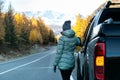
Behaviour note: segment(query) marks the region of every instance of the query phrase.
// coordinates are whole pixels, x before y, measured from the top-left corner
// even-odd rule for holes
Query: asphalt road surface
[[[62,80],[61,77],[59,70],[57,69],[56,73],[53,72],[53,64],[55,57],[56,50],[56,46],[53,46],[49,48],[49,50],[39,53],[33,54],[29,56],[24,57],[17,59],[1,63],[0,64],[0,80]],[[71,77],[71,80],[76,80],[75,77],[76,73],[75,75],[75,70],[74,70]]]

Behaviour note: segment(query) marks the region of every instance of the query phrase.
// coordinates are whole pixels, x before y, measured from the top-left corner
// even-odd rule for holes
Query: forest
[[[0,54],[4,55],[9,54],[10,50],[19,52],[20,54],[24,52],[22,51],[28,50],[32,47],[37,44],[37,45],[42,46],[52,44],[50,43],[55,44],[58,38],[56,40],[56,37],[53,31],[50,27],[51,26],[46,25],[42,19],[41,16],[37,18],[37,19],[33,17],[31,18],[27,17],[24,13],[16,13],[12,7],[12,5],[10,4],[7,11],[6,12],[2,12],[2,10],[4,7],[4,2],[1,0],[0,1]],[[80,37],[82,40],[83,42],[84,38],[84,34],[90,19],[91,19],[91,16],[83,17],[79,14],[77,16],[76,14],[76,19],[75,23],[72,27],[72,28],[75,32],[77,37]]]
[[[41,20],[41,16],[37,18],[37,19],[33,17],[31,18],[27,17],[24,13],[16,13],[14,10],[14,9],[11,4],[9,6],[7,11],[5,12],[3,12],[3,8],[5,7],[4,4],[5,3],[1,0],[0,1],[0,61],[3,61],[7,59],[10,59],[17,56],[21,56],[33,53],[31,52],[31,48],[32,50],[36,44],[39,48],[39,46],[43,46],[43,47],[48,45],[55,44],[55,36],[53,30],[49,27],[51,26],[46,25],[42,19]]]
[[[27,45],[39,44],[43,45],[45,44],[49,44],[49,42],[54,42],[55,40],[55,38],[53,30],[48,26],[47,26],[41,18],[40,16],[38,19],[33,18],[35,17],[29,18],[23,13],[22,14],[18,13],[15,13],[11,5],[9,5],[8,10],[6,13],[4,13],[1,11],[3,7],[3,3],[4,2],[0,1],[0,9],[1,7],[0,12],[0,45],[4,44],[5,45],[9,45],[11,47],[12,45],[12,47],[16,46]]]

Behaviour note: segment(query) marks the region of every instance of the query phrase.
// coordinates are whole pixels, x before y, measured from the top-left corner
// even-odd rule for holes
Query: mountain
[[[56,36],[60,34],[61,31],[62,33],[62,26],[58,25],[49,25],[55,34]]]
[[[71,22],[72,26],[75,22],[76,16],[76,14],[70,14],[72,13],[66,14],[65,14],[61,12],[62,13],[50,10],[47,10],[43,12],[42,11],[38,11],[34,12],[28,11],[24,12],[26,16],[32,18],[33,17],[37,18],[40,17],[44,20],[45,24],[49,26],[49,28],[50,26],[53,31],[54,31],[55,35],[58,35],[62,30],[62,26],[65,20],[71,20]]]
[[[65,20],[71,20],[72,22],[75,21],[75,16],[77,15],[73,14],[66,14],[54,11],[50,10],[46,10],[46,11],[41,12],[43,11],[38,11],[34,12],[28,11],[24,12],[26,16],[31,17],[29,18],[33,17],[37,18],[40,17],[44,20],[45,24],[50,25],[62,25],[63,24]]]

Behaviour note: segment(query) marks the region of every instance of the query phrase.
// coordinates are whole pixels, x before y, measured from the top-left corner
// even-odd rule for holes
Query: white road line
[[[13,68],[2,72],[0,72],[0,75],[2,75],[9,72],[17,69],[28,65],[38,61],[52,54],[54,53],[52,53],[50,54],[48,54],[42,57],[32,61],[27,63]]]

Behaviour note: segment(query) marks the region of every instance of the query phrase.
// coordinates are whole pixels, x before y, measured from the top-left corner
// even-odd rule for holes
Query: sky
[[[58,25],[63,24],[65,20],[71,20],[73,25],[75,22],[76,15],[80,14],[79,13],[83,16],[85,17],[92,14],[92,12],[96,9],[107,0],[3,0],[5,1],[5,5],[6,7],[4,8],[9,8],[7,7],[11,2],[12,8],[13,6],[14,11],[19,12],[31,11],[32,12],[37,12],[39,11],[44,13],[47,9],[47,11],[49,10],[54,11],[59,13],[59,12],[64,14],[66,15],[62,18],[60,19],[56,18],[59,16],[57,16],[54,18],[50,19],[47,17],[42,16],[42,18],[45,22],[47,24],[53,24],[51,23],[55,24],[54,23]]]
[[[14,8],[15,11],[23,12],[24,11],[31,11],[35,12],[36,11],[40,11],[51,10],[64,13],[67,14],[75,13],[79,13],[85,16],[90,14],[101,4],[107,0],[6,0],[6,2],[7,6],[10,2],[11,3],[13,8]]]

